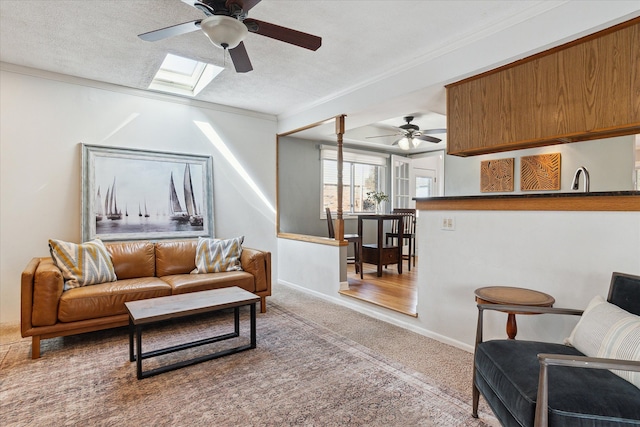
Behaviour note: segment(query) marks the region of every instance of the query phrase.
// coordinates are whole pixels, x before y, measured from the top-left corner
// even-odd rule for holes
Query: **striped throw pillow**
[[[605,300],[601,296],[597,296],[590,302],[570,336],[565,342],[571,345],[589,357],[611,358],[618,359],[640,361],[640,316],[632,314]],[[611,371],[640,388],[640,372],[616,370]]]
[[[65,280],[64,290],[85,286],[108,282],[116,281],[117,279],[111,258],[104,245],[101,240],[97,239],[80,244],[76,244],[63,241],[50,239],[49,242],[50,253],[56,265],[61,271]]]
[[[240,259],[242,252],[242,245],[244,236],[234,238],[225,240],[205,238],[200,237],[196,249],[196,269],[193,273],[210,273],[230,271],[242,271]]]

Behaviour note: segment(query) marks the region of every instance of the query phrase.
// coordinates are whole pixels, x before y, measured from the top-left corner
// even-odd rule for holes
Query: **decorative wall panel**
[[[480,170],[481,178],[481,192],[508,192],[514,190],[514,158],[504,158],[502,159],[497,159],[482,161]]]
[[[521,157],[521,191],[551,190],[560,190],[560,177],[561,157],[560,153],[547,154]]]

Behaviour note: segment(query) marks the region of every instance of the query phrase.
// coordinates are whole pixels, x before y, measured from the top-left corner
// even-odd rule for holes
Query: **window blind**
[[[343,149],[343,162],[360,163],[381,166],[386,166],[389,155],[349,149]],[[330,146],[321,146],[320,148],[322,160],[337,160],[337,148]]]

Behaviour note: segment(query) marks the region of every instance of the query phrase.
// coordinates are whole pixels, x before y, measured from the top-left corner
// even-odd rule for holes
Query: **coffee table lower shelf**
[[[256,348],[256,304],[260,298],[239,288],[220,289],[158,298],[154,298],[152,303],[148,300],[125,303],[129,313],[129,354],[131,362],[136,362],[137,379],[141,379],[229,355]],[[142,327],[165,320],[174,319],[210,312],[218,311],[227,308],[234,308],[234,332],[146,352],[142,352]],[[232,348],[163,366],[146,371],[142,371],[142,360],[180,351],[229,339],[240,337],[240,306],[250,305],[250,343]],[[135,337],[135,355],[134,352],[134,335]]]

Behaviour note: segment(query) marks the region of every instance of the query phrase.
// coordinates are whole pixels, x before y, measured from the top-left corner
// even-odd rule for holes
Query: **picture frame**
[[[98,238],[105,241],[134,240],[149,240],[198,237],[214,237],[213,172],[213,160],[211,156],[133,149],[82,144],[82,240],[86,241]]]

